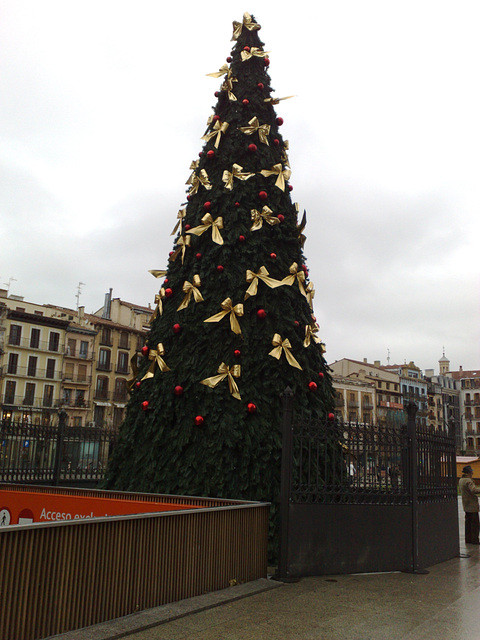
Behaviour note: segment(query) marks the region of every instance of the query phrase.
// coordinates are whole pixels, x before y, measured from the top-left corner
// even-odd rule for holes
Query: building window
[[[7,404],[11,404],[9,405],[15,404],[16,381],[12,381],[8,380],[10,381],[6,381],[5,390],[4,403]]]
[[[120,334],[119,343],[119,347],[125,349],[129,349],[129,336],[128,332],[122,331]]]
[[[57,360],[48,358],[47,361],[46,374],[46,378],[53,379],[54,379],[55,375],[55,369],[56,361]]]
[[[75,406],[80,407],[85,407],[85,391],[83,390],[76,390],[75,402]]]
[[[65,388],[64,390],[63,388],[63,404],[67,405],[68,407],[71,403],[72,399],[72,392],[73,390],[69,388]]]
[[[111,354],[110,350],[101,348],[99,351],[99,357],[97,365],[97,368],[102,370],[109,371],[111,370],[110,361]]]
[[[38,358],[35,356],[29,356],[28,363],[27,373],[28,377],[35,377],[36,375]]]
[[[67,351],[66,355],[69,356],[75,356],[76,354],[76,340],[74,339],[68,339],[67,344]]]
[[[80,342],[80,346],[79,357],[85,359],[86,359],[88,354],[88,342],[86,341],[82,341]]]
[[[44,389],[43,406],[46,407],[52,407],[53,405],[54,386],[52,385],[45,385]]]
[[[136,350],[139,351],[141,350],[145,343],[145,340],[143,336],[142,335],[138,335],[137,338],[137,343]]]
[[[40,340],[40,329],[33,328],[31,329],[30,342],[30,348],[39,348]]]
[[[10,353],[8,362],[7,373],[12,375],[16,375],[17,371],[18,359],[18,354],[14,353]]]
[[[102,328],[101,339],[101,344],[109,346],[112,346],[112,332],[110,328],[104,327]]]
[[[77,427],[81,427],[82,425],[82,417],[76,416],[74,416],[73,419],[73,426]]]
[[[98,399],[104,399],[104,400],[108,399],[108,385],[109,381],[108,377],[104,376],[98,376],[97,381],[95,396]]]
[[[94,411],[94,422],[96,426],[104,426],[105,416],[105,408],[104,406],[96,405]]]
[[[25,391],[24,404],[30,406],[34,405],[35,389],[35,384],[33,383],[26,383],[25,387]]]
[[[128,356],[129,356],[128,352],[124,352],[120,351],[118,352],[117,371],[119,373],[123,373],[127,374],[129,371],[129,364],[128,360],[129,360]]]
[[[117,378],[115,381],[114,401],[121,402],[125,402],[128,400],[127,387],[127,383],[126,379],[122,378]]]
[[[116,407],[114,408],[113,419],[113,427],[118,428],[122,422],[123,421],[124,413],[124,409],[122,408]]]
[[[86,382],[87,380],[87,366],[83,364],[79,364],[78,367],[78,382]]]
[[[21,342],[22,325],[13,325],[13,323],[10,327],[9,342],[10,345],[14,345],[19,346]]]
[[[59,349],[59,342],[60,334],[56,332],[51,332],[49,338],[49,350],[52,351],[58,351]]]
[[[74,376],[74,363],[66,363],[65,368],[65,374],[64,378],[68,380],[73,380]]]

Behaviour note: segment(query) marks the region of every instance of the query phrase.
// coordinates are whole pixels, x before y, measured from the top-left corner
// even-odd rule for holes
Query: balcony
[[[15,367],[11,367],[5,366],[5,375],[12,376],[28,378],[44,379],[48,380],[57,381],[61,381],[61,375],[60,371],[52,371],[48,369],[43,369],[24,367],[17,366]]]
[[[335,397],[335,407],[338,408],[343,408],[344,406],[344,401],[343,397]]]
[[[365,411],[372,411],[374,407],[374,406],[371,401],[364,401],[362,405],[362,410]]]
[[[63,373],[62,376],[62,381],[64,382],[77,384],[88,385],[91,383],[92,377],[90,376],[86,376],[81,374],[77,374]]]
[[[64,352],[64,355],[69,358],[73,358],[85,361],[89,361],[93,360],[94,356],[94,350],[90,349],[86,352],[81,352],[76,350],[72,350],[71,348],[67,346]]]
[[[64,352],[64,345],[59,343],[58,344],[52,343],[48,341],[40,341],[32,340],[29,338],[23,338],[10,340],[10,337],[8,340],[8,345],[13,347],[32,350],[35,351],[42,351],[54,353],[60,353]]]
[[[22,410],[35,409],[52,409],[58,406],[58,401],[48,398],[42,398],[19,395],[12,396],[6,393],[3,397],[2,404],[14,407],[14,408]]]
[[[83,399],[83,400],[72,398],[64,399],[58,402],[58,406],[62,408],[75,409],[82,409],[86,410],[90,408],[90,401]]]
[[[96,365],[96,369],[99,371],[111,372],[112,371],[112,367],[111,363],[105,363],[97,362]]]
[[[359,404],[358,400],[348,400],[347,404],[349,409],[357,409],[359,408]]]

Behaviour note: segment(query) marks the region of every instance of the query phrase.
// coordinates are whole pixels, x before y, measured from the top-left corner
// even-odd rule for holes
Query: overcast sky
[[[306,253],[310,276],[316,287],[315,310],[330,362],[345,357],[395,363],[413,360],[422,368],[437,368],[444,346],[452,368],[480,369],[479,319],[480,169],[479,1],[317,0],[313,2],[256,1],[250,6],[235,1],[173,2],[135,0],[0,0],[0,285],[10,282],[10,293],[37,303],[51,303],[75,308],[78,282],[84,282],[80,302],[89,313],[100,308],[110,286],[114,296],[143,305],[152,302],[159,284],[147,271],[165,267],[174,237],[169,236],[184,197],[190,162],[199,155],[206,123],[221,81],[204,75],[217,70],[231,51],[231,24],[249,10],[262,26],[260,35],[271,57],[270,73],[276,97],[297,96],[275,107],[285,122],[281,133],[290,141],[292,197],[308,214]]]

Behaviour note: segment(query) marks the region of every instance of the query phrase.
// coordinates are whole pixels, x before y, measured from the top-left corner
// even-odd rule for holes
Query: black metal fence
[[[409,420],[405,426],[378,426],[329,420],[308,422],[293,418],[293,398],[286,394],[282,459],[280,577],[362,571],[417,570],[457,554],[458,542],[455,435],[453,430],[432,431],[415,423],[416,405],[408,406]]]
[[[60,412],[58,425],[52,426],[33,425],[25,422],[15,422],[10,420],[0,421],[0,482],[56,485],[61,484],[72,484],[86,486],[93,486],[103,479],[109,456],[115,444],[117,432],[103,428],[66,426],[66,412]]]

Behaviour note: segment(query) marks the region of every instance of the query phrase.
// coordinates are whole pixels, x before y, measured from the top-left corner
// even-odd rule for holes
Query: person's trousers
[[[478,544],[479,540],[480,525],[479,512],[465,512],[465,542],[472,544]]]

